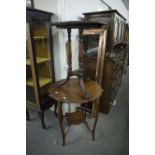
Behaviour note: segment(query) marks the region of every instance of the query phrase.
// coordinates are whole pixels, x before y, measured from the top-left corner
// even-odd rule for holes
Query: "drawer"
[[[88,20],[87,18],[88,21],[93,21],[102,22],[106,24],[110,24],[111,20],[110,16],[88,16]]]

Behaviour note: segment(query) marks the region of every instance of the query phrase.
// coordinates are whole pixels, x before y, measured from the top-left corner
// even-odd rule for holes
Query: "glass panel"
[[[31,26],[31,34],[33,42],[35,53],[36,57],[48,58],[49,56],[49,38],[48,27],[48,23],[33,23]]]
[[[84,61],[85,73],[85,79],[87,80],[92,79],[90,80],[95,80],[96,66],[97,61],[98,49],[99,39],[99,35],[86,35],[88,36],[84,36],[84,45],[85,57]]]
[[[87,54],[87,57],[97,57],[98,48],[99,40],[99,35],[88,35],[90,36],[85,36],[85,40],[84,38],[85,42],[84,45],[84,49]]]
[[[51,59],[50,54],[50,50],[49,33],[49,27],[48,22],[41,23],[37,22],[38,23],[32,23],[31,26],[31,35],[33,42],[33,48],[35,53],[37,66],[37,70],[39,79],[39,83],[40,87],[41,88],[51,83],[52,81],[52,76],[51,67],[50,69],[51,64],[50,59]]]

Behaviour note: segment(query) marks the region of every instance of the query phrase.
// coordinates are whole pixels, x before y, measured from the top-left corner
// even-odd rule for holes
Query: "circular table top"
[[[91,80],[85,83],[85,88],[88,93],[89,93],[90,97],[89,99],[86,99],[84,96],[80,87],[79,79],[75,78],[71,78],[67,83],[61,86],[57,87],[53,84],[52,83],[49,89],[49,96],[50,96],[56,100],[59,101],[67,103],[79,103],[79,104],[88,102],[93,101],[101,96],[103,91],[100,85],[95,81],[91,81]]]

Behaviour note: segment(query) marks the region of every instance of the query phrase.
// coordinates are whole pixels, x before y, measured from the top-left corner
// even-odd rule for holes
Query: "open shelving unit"
[[[26,15],[27,19],[26,26],[26,106],[29,108],[36,110],[41,115],[41,119],[43,128],[45,128],[44,119],[44,111],[51,106],[54,102],[55,101],[48,97],[48,90],[50,86],[51,83],[54,82],[54,70],[53,53],[52,48],[51,27],[50,29],[51,21],[51,17],[53,14],[51,13],[36,9],[30,8],[26,8]]]

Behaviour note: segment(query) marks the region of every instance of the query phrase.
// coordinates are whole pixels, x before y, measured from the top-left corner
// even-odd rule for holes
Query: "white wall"
[[[77,17],[82,17],[82,13],[84,12],[99,11],[106,10],[109,8],[106,5],[99,0],[64,0],[65,2],[65,7],[64,14],[65,12],[64,20],[69,20],[73,19],[76,20],[79,18]],[[110,5],[112,9],[117,9],[128,21],[128,11],[122,1],[123,0],[103,0]]]
[[[35,8],[47,11],[57,13],[57,0],[33,0],[34,2],[34,6]]]
[[[80,16],[81,17],[85,17],[81,14],[84,12],[96,11],[105,10],[108,8],[104,5],[103,4],[100,0],[74,0],[76,1],[70,0],[65,0],[65,15],[64,19],[67,20],[78,20]]]
[[[121,15],[122,14],[127,20],[128,22],[129,20],[129,12],[126,8],[123,2],[121,1],[123,0],[104,0],[113,8],[111,9],[115,9],[119,11]]]

